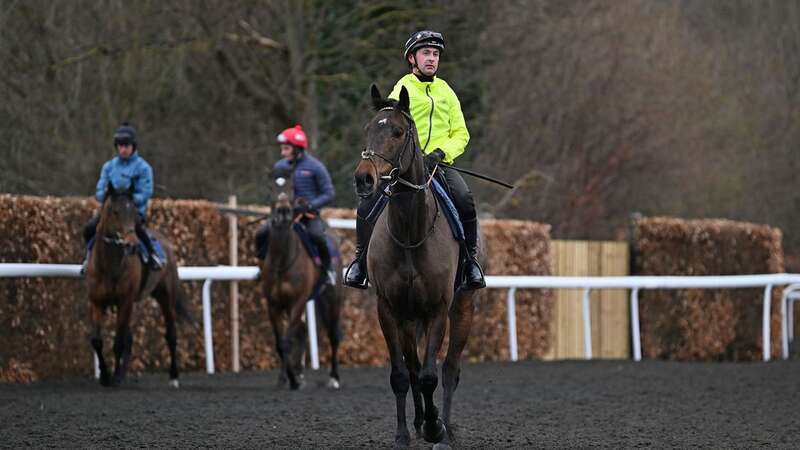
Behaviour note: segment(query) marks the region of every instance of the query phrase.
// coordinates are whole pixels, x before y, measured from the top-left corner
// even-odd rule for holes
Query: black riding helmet
[[[123,122],[116,130],[113,137],[113,142],[115,147],[121,144],[132,144],[135,152],[137,149],[137,134],[135,129],[127,122]]]
[[[440,53],[444,51],[445,47],[444,39],[442,34],[434,31],[427,30],[424,30],[413,33],[405,43],[404,60],[408,61],[408,55],[420,48],[425,47],[433,47],[439,49]]]

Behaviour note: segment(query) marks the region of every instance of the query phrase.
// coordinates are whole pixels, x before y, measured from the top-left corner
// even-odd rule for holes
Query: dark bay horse
[[[263,291],[268,303],[269,318],[273,329],[276,351],[282,361],[278,384],[283,385],[287,379],[292,390],[299,389],[303,383],[303,364],[307,342],[307,333],[303,315],[306,310],[306,303],[311,297],[321,274],[312,257],[308,254],[298,233],[293,229],[300,220],[300,216],[295,214],[295,205],[292,201],[291,175],[285,174],[276,178],[277,197],[271,206],[270,227],[267,256],[259,264]],[[340,388],[340,379],[338,371],[338,349],[342,336],[340,325],[340,313],[343,296],[341,284],[337,282],[336,286],[322,285],[314,301],[316,316],[327,333],[331,348],[331,365],[327,387],[334,389]],[[341,276],[341,263],[337,260],[332,263],[338,281]],[[300,203],[306,200],[296,199]]]
[[[390,383],[396,398],[397,427],[394,446],[406,448],[411,440],[406,424],[405,403],[409,387],[412,391],[415,412],[414,423],[417,434],[429,442],[437,443],[434,448],[449,448],[454,433],[450,425],[453,394],[459,380],[461,355],[470,333],[474,313],[473,290],[454,290],[460,248],[440,211],[430,185],[431,177],[425,167],[414,122],[409,113],[409,98],[406,89],[402,88],[398,101],[384,100],[373,84],[372,96],[376,114],[366,127],[366,146],[355,173],[356,190],[360,196],[389,195],[388,205],[376,222],[368,247],[367,262],[370,272],[370,281],[375,287],[379,320],[391,359]],[[448,319],[450,329],[448,350],[442,367],[443,401],[444,408],[441,421],[433,396],[438,383],[437,356],[442,344]],[[423,350],[422,364],[417,353],[418,346]]]
[[[171,385],[177,388],[179,384],[178,379],[176,318],[191,320],[191,316],[185,306],[184,295],[180,288],[175,257],[172,249],[164,237],[154,232],[165,251],[167,262],[161,270],[152,271],[143,263],[136,251],[138,244],[135,228],[138,213],[133,201],[134,185],[123,191],[117,191],[109,184],[101,210],[95,241],[90,257],[86,278],[91,310],[91,344],[99,359],[100,383],[105,386],[118,385],[124,380],[130,359],[133,339],[130,327],[130,319],[135,302],[152,295],[161,307],[166,327],[166,338],[171,360],[169,372]],[[113,347],[115,362],[113,378],[103,355],[102,322],[106,311],[111,305],[117,308],[116,332]]]

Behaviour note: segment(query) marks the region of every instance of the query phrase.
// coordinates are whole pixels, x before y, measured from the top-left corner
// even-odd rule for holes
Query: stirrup
[[[368,277],[366,271],[363,273],[359,272],[355,275],[359,275],[361,277],[351,276],[352,271],[356,270],[360,271],[359,263],[359,259],[357,257],[348,267],[343,284],[349,287],[360,289],[364,289],[364,290],[368,288]]]
[[[466,283],[465,289],[470,290],[474,290],[481,289],[486,287],[485,275],[480,265],[475,258],[469,258],[469,259],[464,270],[466,271]],[[477,269],[480,275],[478,278],[469,279],[469,275],[470,269]]]
[[[80,275],[84,275],[87,273],[89,264],[89,258],[87,257],[81,262],[81,266],[80,271],[79,270]]]
[[[164,265],[164,261],[154,252],[153,251],[150,255],[149,260],[149,267],[155,270],[159,270],[162,269]]]
[[[335,287],[336,284],[336,274],[334,270],[332,269],[326,269],[328,270],[323,269],[323,275],[325,278],[325,283]]]

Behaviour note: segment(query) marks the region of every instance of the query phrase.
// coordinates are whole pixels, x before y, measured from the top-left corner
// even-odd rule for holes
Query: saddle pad
[[[454,204],[445,190],[438,180],[434,178],[432,181],[433,191],[450,226],[452,232],[455,239],[460,241],[464,241],[464,232],[458,212]]]
[[[293,229],[299,236],[303,245],[308,253],[312,258],[317,266],[321,265],[321,261],[318,248],[317,248],[312,239],[305,226],[300,223],[293,224]],[[327,234],[325,234],[329,252],[332,260],[340,257],[340,252],[333,237]]]
[[[159,257],[163,262],[166,262],[166,254],[159,240],[148,230],[148,235],[150,238],[154,250]],[[149,253],[144,243],[140,240],[137,247],[142,262],[146,264],[149,260]]]
[[[160,242],[153,234],[148,231],[148,235],[153,245],[155,251],[162,261],[166,262],[167,260],[166,254]],[[140,257],[143,263],[147,264],[149,260],[149,252],[144,244],[140,239],[137,246],[137,253]],[[87,253],[91,253],[95,240],[95,236],[93,236],[86,245]]]

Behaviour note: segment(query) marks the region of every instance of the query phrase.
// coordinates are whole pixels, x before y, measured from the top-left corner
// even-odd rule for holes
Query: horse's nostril
[[[367,173],[361,173],[356,176],[356,187],[359,192],[363,192],[368,191],[373,189],[374,183],[374,179],[371,174]]]

